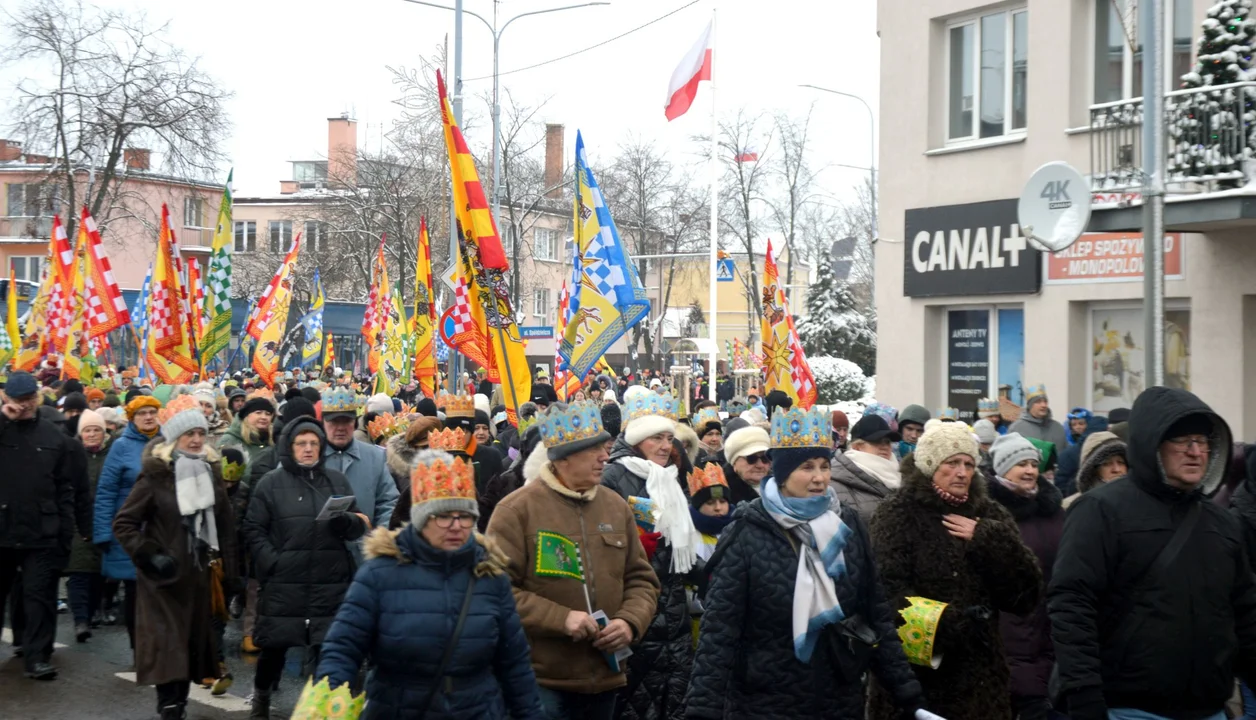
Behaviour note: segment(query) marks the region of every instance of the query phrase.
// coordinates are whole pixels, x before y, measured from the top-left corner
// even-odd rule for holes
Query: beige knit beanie
[[[971,457],[975,463],[979,461],[980,451],[971,431],[964,423],[941,423],[922,434],[914,452],[915,464],[925,475],[931,477],[945,460],[957,454],[965,454]]]

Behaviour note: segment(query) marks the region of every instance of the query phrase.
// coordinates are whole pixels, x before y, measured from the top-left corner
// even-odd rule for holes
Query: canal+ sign
[[[1041,253],[1032,247],[1021,232],[1017,217],[1017,200],[1010,199],[958,205],[913,209],[905,212],[904,261],[904,295],[915,297],[1037,293],[1041,284]]]

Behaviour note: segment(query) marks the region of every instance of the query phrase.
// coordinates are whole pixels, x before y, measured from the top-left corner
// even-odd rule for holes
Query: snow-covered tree
[[[837,280],[833,275],[830,254],[824,251],[817,258],[817,278],[809,290],[806,303],[806,317],[798,322],[798,332],[808,356],[831,356],[852,361],[866,374],[873,374],[875,370],[876,329],[874,320],[862,309],[848,284]]]
[[[1252,158],[1256,149],[1256,88],[1242,87],[1216,90],[1171,98],[1167,104],[1167,125],[1172,142],[1167,171],[1169,181],[1204,177],[1218,179],[1222,188],[1240,186],[1244,161]],[[1183,89],[1219,86],[1246,81],[1253,76],[1253,46],[1256,42],[1256,23],[1251,16],[1253,0],[1220,0],[1207,11],[1198,45],[1195,68],[1181,77]]]
[[[825,405],[858,400],[866,395],[868,379],[856,364],[846,359],[826,356],[808,357],[808,362],[817,385],[817,402]]]

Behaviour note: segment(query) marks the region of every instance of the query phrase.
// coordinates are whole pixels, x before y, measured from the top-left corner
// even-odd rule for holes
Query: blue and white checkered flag
[[[138,335],[143,335],[147,325],[147,315],[148,301],[152,272],[152,264],[151,261],[138,296],[134,305],[130,311],[130,316],[134,329]]]

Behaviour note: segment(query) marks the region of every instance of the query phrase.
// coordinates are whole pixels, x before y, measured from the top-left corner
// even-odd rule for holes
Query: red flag
[[[113,275],[111,265],[105,251],[101,237],[95,222],[85,206],[81,214],[81,226],[85,229],[86,247],[86,273],[85,282],[88,337],[92,339],[100,338],[130,322],[129,311]]]

